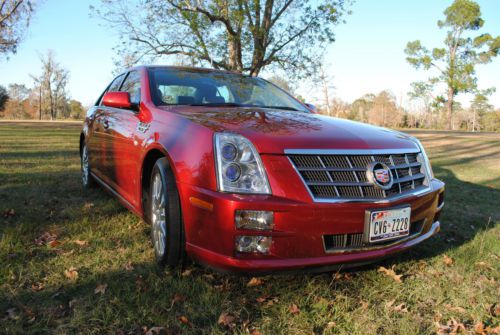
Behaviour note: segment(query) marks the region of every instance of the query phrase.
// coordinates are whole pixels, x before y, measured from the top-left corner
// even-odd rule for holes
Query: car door
[[[106,158],[110,151],[110,139],[107,131],[108,125],[107,117],[108,113],[108,109],[102,105],[102,100],[105,93],[119,90],[125,76],[124,74],[118,76],[114,79],[103,93],[95,105],[94,108],[93,118],[91,123],[90,134],[87,145],[89,150],[89,163],[93,173],[97,175],[99,178],[108,183],[106,167]]]
[[[138,163],[140,158],[139,142],[136,138],[136,131],[139,121],[138,115],[141,98],[141,79],[139,71],[131,71],[127,75],[119,91],[129,92],[132,106],[130,109],[120,108],[108,108],[108,127],[107,132],[112,143],[110,155],[108,155],[106,165],[109,172],[110,182],[113,188],[126,200],[134,206],[138,205],[136,196],[138,183],[137,176]]]

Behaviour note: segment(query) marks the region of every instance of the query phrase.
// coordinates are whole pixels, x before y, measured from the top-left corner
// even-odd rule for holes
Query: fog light
[[[237,236],[235,243],[235,247],[238,252],[245,253],[254,253],[256,252],[264,254],[268,254],[272,243],[272,237],[268,236]]]
[[[274,213],[270,211],[239,210],[237,210],[235,214],[235,224],[238,229],[266,230],[272,230],[274,225]]]

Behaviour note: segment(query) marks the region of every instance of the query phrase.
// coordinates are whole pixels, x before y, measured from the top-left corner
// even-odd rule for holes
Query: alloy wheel
[[[165,253],[166,247],[166,209],[165,202],[166,196],[162,180],[160,173],[156,173],[153,179],[152,187],[151,200],[151,214],[152,232],[154,248],[156,253],[158,257],[162,257]]]

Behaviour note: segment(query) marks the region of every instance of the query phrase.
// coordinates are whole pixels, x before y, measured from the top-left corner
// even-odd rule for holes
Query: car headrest
[[[188,105],[196,103],[194,97],[190,96],[178,96],[177,99],[177,104],[184,105]]]
[[[225,103],[225,99],[223,97],[219,96],[213,96],[209,98],[207,97],[205,98],[208,103]]]

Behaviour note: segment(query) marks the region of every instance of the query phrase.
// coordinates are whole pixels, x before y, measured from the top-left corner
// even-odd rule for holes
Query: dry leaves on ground
[[[234,323],[235,317],[226,312],[222,312],[219,317],[217,323],[220,325],[225,326],[230,328],[234,328],[235,324]]]
[[[190,276],[193,271],[193,269],[187,269],[181,273],[181,276],[184,277]]]
[[[165,330],[165,328],[163,327],[151,327],[150,329],[146,331],[145,335],[157,335],[162,334]]]
[[[299,308],[296,304],[291,304],[289,308],[289,312],[294,315],[296,315],[300,313],[300,309]]]
[[[438,321],[435,321],[436,328],[437,328],[436,332],[438,335],[447,334],[456,334],[460,332],[465,333],[466,329],[463,323],[457,321],[453,318],[452,318],[446,323],[448,324],[442,324]]]
[[[36,282],[31,285],[31,290],[35,292],[36,292],[40,291],[44,289],[44,284],[40,282]]]
[[[453,259],[446,255],[443,255],[443,263],[448,266],[451,266],[453,263],[454,262]]]
[[[248,287],[253,287],[258,286],[263,284],[263,280],[259,278],[254,277],[250,279],[246,285]]]
[[[73,242],[78,245],[81,246],[86,246],[88,243],[88,241],[84,240],[77,240],[79,239],[73,241]]]
[[[52,247],[51,243],[56,243],[57,237],[57,235],[56,234],[52,234],[49,232],[45,232],[36,239],[35,240],[35,244],[39,246],[46,245],[51,245]]]
[[[69,269],[64,271],[64,275],[70,280],[74,281],[78,279],[78,273],[76,269],[77,268],[72,267]]]
[[[101,295],[105,293],[108,286],[109,285],[105,283],[103,284],[98,284],[94,290],[94,294],[101,294]]]
[[[401,283],[402,283],[402,279],[401,279],[403,275],[402,274],[400,275],[396,274],[395,269],[394,271],[395,266],[393,265],[390,270],[384,267],[383,266],[379,267],[378,272],[384,273],[386,275],[394,279],[396,282]]]
[[[185,316],[183,315],[179,317],[178,316],[178,320],[183,324],[189,325],[190,323],[189,319]]]

